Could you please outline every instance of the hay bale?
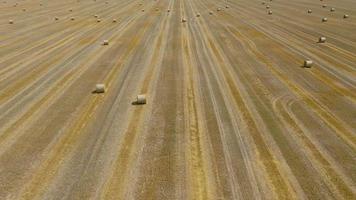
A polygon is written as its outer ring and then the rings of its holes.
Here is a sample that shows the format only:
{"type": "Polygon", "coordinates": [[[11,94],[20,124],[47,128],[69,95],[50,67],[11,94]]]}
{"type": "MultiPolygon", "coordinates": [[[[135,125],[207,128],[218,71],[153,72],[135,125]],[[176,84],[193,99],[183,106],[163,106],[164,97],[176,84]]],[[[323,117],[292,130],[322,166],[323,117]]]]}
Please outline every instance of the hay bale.
{"type": "Polygon", "coordinates": [[[97,19],[98,24],[100,21],[101,23],[101,19],[97,19]]]}
{"type": "Polygon", "coordinates": [[[113,23],[116,23],[117,21],[117,19],[113,19],[113,23]]]}
{"type": "Polygon", "coordinates": [[[146,10],[144,9],[140,10],[143,12],[146,10]]]}
{"type": "Polygon", "coordinates": [[[267,4],[266,9],[269,9],[271,7],[268,5],[267,4]]]}
{"type": "Polygon", "coordinates": [[[228,9],[229,7],[229,5],[227,5],[224,7],[228,9]]]}
{"type": "Polygon", "coordinates": [[[335,11],[335,8],[331,8],[330,11],[333,12],[335,11]]]}
{"type": "Polygon", "coordinates": [[[327,22],[328,20],[325,16],[323,19],[322,17],[322,22],[327,22]]]}
{"type": "Polygon", "coordinates": [[[326,37],[320,37],[319,39],[319,43],[325,43],[326,41],[326,37]]]}
{"type": "Polygon", "coordinates": [[[139,95],[137,95],[136,102],[136,104],[146,104],[147,100],[146,102],[146,96],[143,94],[139,95]]]}
{"type": "Polygon", "coordinates": [[[342,17],[345,18],[349,18],[349,16],[350,15],[346,14],[342,17]]]}
{"type": "Polygon", "coordinates": [[[76,19],[73,17],[71,17],[70,20],[73,21],[76,19]]]}
{"type": "Polygon", "coordinates": [[[310,9],[309,8],[308,13],[312,13],[312,10],[310,9]]]}
{"type": "Polygon", "coordinates": [[[211,11],[208,12],[210,13],[208,14],[213,15],[213,12],[211,11]]]}
{"type": "Polygon", "coordinates": [[[181,18],[183,19],[181,20],[183,23],[187,21],[185,18],[181,18]]]}
{"type": "Polygon", "coordinates": [[[323,4],[322,7],[325,8],[328,6],[325,4],[323,4]]]}
{"type": "Polygon", "coordinates": [[[270,9],[268,12],[269,15],[272,15],[273,13],[270,9]]]}
{"type": "Polygon", "coordinates": [[[221,12],[221,8],[217,8],[218,13],[220,10],[221,12]]]}
{"type": "Polygon", "coordinates": [[[14,24],[14,21],[13,20],[9,20],[9,24],[14,24]]]}
{"type": "Polygon", "coordinates": [[[170,9],[167,9],[167,12],[170,12],[170,9]]]}
{"type": "Polygon", "coordinates": [[[104,40],[103,43],[103,45],[109,45],[109,40],[104,40]]]}
{"type": "Polygon", "coordinates": [[[304,67],[307,68],[311,68],[313,64],[313,61],[309,60],[305,60],[304,63],[304,67]]]}
{"type": "Polygon", "coordinates": [[[57,21],[60,19],[57,17],[53,18],[57,21]]]}
{"type": "Polygon", "coordinates": [[[200,13],[197,13],[196,16],[199,17],[200,17],[200,13]]]}
{"type": "Polygon", "coordinates": [[[95,93],[105,93],[105,90],[106,92],[105,84],[96,84],[95,93]]]}
{"type": "Polygon", "coordinates": [[[96,18],[100,17],[98,15],[94,15],[95,19],[96,18]]]}

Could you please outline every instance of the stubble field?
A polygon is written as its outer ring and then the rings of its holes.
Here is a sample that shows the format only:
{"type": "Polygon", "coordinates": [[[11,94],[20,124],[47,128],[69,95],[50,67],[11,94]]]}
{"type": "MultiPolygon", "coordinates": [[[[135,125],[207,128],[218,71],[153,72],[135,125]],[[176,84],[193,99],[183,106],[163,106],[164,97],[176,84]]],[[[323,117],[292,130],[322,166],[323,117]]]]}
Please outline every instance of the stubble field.
{"type": "Polygon", "coordinates": [[[3,0],[0,4],[0,199],[213,199],[356,199],[356,2],[352,0],[231,0],[227,1],[209,0],[70,0],[25,0],[21,1],[3,0]],[[133,102],[137,94],[146,94],[147,104],[134,106],[133,102]],[[105,83],[107,90],[104,94],[93,93],[96,83],[105,83]],[[312,68],[303,68],[303,62],[308,59],[314,62],[312,68]],[[321,36],[327,37],[326,43],[317,43],[321,36]],[[109,45],[102,45],[103,40],[109,40],[109,45]],[[327,16],[328,22],[321,22],[327,16]]]}

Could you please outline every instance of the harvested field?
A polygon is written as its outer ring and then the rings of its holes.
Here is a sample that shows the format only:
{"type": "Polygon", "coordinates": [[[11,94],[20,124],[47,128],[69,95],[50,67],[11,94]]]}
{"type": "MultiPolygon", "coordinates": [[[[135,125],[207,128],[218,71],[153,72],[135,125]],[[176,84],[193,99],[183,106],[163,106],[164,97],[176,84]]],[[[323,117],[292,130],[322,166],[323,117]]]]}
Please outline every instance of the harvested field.
{"type": "Polygon", "coordinates": [[[226,1],[202,0],[2,0],[0,7],[0,199],[124,199],[212,199],[356,199],[356,4],[354,0],[232,0],[226,1]],[[323,42],[319,42],[320,37],[328,38],[323,42]],[[304,66],[307,60],[313,63],[304,66]]]}

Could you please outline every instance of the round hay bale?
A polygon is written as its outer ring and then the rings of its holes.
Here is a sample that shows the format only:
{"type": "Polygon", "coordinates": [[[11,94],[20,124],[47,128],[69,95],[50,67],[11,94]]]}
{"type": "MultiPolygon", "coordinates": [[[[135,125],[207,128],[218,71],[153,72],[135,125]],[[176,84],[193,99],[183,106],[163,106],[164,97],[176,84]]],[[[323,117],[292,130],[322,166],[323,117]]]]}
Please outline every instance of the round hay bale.
{"type": "Polygon", "coordinates": [[[14,24],[14,21],[13,20],[9,20],[9,24],[14,24]]]}
{"type": "Polygon", "coordinates": [[[101,19],[97,19],[98,24],[100,21],[101,23],[101,19]]]}
{"type": "Polygon", "coordinates": [[[322,22],[327,22],[328,20],[325,16],[323,19],[322,17],[322,22]]]}
{"type": "Polygon", "coordinates": [[[305,60],[304,63],[304,67],[307,68],[311,68],[313,64],[313,61],[309,60],[305,60]]]}
{"type": "Polygon", "coordinates": [[[269,9],[271,7],[268,5],[267,4],[266,9],[269,9]]]}
{"type": "Polygon", "coordinates": [[[57,17],[53,18],[57,21],[60,19],[57,17]]]}
{"type": "Polygon", "coordinates": [[[328,6],[325,4],[323,4],[322,7],[325,8],[328,6]]]}
{"type": "Polygon", "coordinates": [[[98,15],[94,15],[95,19],[96,18],[100,17],[98,15]]]}
{"type": "Polygon", "coordinates": [[[199,17],[200,17],[200,13],[197,13],[196,16],[199,17]]]}
{"type": "Polygon", "coordinates": [[[221,8],[217,8],[218,13],[220,10],[221,12],[221,8]]]}
{"type": "Polygon", "coordinates": [[[140,10],[143,12],[146,10],[144,9],[140,10]]]}
{"type": "Polygon", "coordinates": [[[225,8],[228,8],[226,9],[230,8],[229,5],[226,5],[225,8]]]}
{"type": "Polygon", "coordinates": [[[71,17],[70,20],[73,21],[75,20],[75,17],[71,17]]]}
{"type": "Polygon", "coordinates": [[[208,14],[213,15],[213,12],[211,11],[208,12],[210,13],[208,14]]]}
{"type": "Polygon", "coordinates": [[[113,19],[113,23],[116,23],[117,21],[117,19],[113,19]]]}
{"type": "Polygon", "coordinates": [[[137,95],[136,102],[136,104],[146,104],[147,103],[146,96],[143,94],[139,95],[137,95]]]}
{"type": "Polygon", "coordinates": [[[105,84],[96,84],[95,93],[105,93],[105,90],[106,92],[105,84]]]}
{"type": "Polygon", "coordinates": [[[346,14],[342,17],[345,18],[349,18],[349,16],[350,15],[346,14]]]}
{"type": "Polygon", "coordinates": [[[333,12],[335,11],[335,8],[331,8],[330,11],[333,12]]]}
{"type": "Polygon", "coordinates": [[[183,19],[181,20],[183,23],[187,21],[185,18],[181,18],[183,19]]]}
{"type": "Polygon", "coordinates": [[[326,37],[320,37],[319,39],[319,43],[325,43],[326,41],[326,37]]]}
{"type": "Polygon", "coordinates": [[[309,8],[308,13],[312,13],[312,10],[310,9],[309,8]]]}
{"type": "Polygon", "coordinates": [[[270,9],[268,12],[269,15],[272,15],[273,13],[270,9]]]}
{"type": "Polygon", "coordinates": [[[109,45],[109,40],[104,40],[103,43],[103,45],[109,45]]]}

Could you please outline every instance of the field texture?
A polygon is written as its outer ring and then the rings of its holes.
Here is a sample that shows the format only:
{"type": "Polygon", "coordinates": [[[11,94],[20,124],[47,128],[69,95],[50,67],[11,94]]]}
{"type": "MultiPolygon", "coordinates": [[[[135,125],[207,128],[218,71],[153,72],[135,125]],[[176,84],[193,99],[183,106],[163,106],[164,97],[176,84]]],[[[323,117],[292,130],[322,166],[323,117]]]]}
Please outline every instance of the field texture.
{"type": "Polygon", "coordinates": [[[0,0],[0,200],[25,199],[124,199],[199,199],[203,200],[234,199],[339,199],[356,200],[356,0],[228,0],[29,0],[0,0]],[[146,94],[147,104],[138,106],[133,103],[138,94],[146,94]],[[107,91],[101,94],[93,93],[96,83],[105,83],[107,91]],[[314,62],[311,68],[303,67],[304,61],[309,59],[314,62]],[[327,38],[324,43],[317,42],[322,36],[327,38]],[[109,40],[109,45],[103,45],[103,40],[109,40]]]}

